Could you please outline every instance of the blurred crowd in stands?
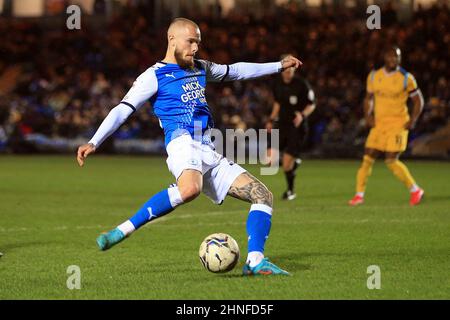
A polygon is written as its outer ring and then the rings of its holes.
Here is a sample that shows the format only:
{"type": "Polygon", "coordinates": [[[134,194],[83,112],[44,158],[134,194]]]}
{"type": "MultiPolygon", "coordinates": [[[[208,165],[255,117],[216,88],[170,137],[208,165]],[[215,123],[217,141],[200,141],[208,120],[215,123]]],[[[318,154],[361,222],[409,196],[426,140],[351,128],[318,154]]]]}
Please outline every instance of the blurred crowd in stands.
{"type": "MultiPolygon", "coordinates": [[[[298,56],[305,64],[298,74],[310,81],[317,99],[317,108],[310,120],[310,134],[306,150],[319,153],[330,152],[347,155],[361,151],[367,131],[362,116],[362,103],[367,75],[371,69],[382,65],[381,50],[389,44],[396,44],[402,49],[403,57],[402,65],[415,76],[425,98],[425,109],[416,129],[411,134],[411,139],[432,133],[447,124],[450,116],[450,12],[448,7],[418,9],[408,22],[397,21],[396,13],[389,8],[382,9],[382,29],[367,30],[365,10],[326,8],[310,12],[293,5],[287,5],[257,19],[248,13],[232,12],[225,18],[217,19],[212,15],[182,13],[197,22],[202,32],[202,43],[198,57],[220,63],[229,63],[241,61],[259,62],[278,61],[282,53],[290,52],[298,56]]],[[[46,29],[34,22],[19,20],[0,20],[0,96],[0,150],[27,151],[31,146],[23,143],[28,134],[41,134],[46,137],[88,140],[111,108],[119,103],[138,75],[164,56],[166,47],[166,25],[156,29],[152,24],[150,7],[129,7],[109,21],[105,27],[96,28],[83,25],[81,30],[70,31],[65,28],[46,29]]],[[[218,128],[264,128],[273,103],[271,79],[208,85],[207,98],[218,128]]],[[[113,137],[117,140],[136,139],[162,139],[162,131],[149,105],[132,116],[113,137]]]]}

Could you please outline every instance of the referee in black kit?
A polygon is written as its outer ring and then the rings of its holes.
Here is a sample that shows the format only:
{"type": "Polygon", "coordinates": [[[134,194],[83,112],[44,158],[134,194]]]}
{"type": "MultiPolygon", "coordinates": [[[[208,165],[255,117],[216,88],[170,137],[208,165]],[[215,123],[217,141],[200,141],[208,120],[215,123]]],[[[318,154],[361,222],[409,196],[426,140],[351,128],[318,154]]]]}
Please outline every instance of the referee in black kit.
{"type": "MultiPolygon", "coordinates": [[[[299,77],[295,77],[295,68],[288,68],[282,72],[280,77],[275,81],[273,88],[274,102],[272,111],[265,128],[270,132],[272,128],[278,128],[280,133],[279,150],[283,154],[282,159],[282,165],[287,181],[287,190],[283,194],[282,198],[286,200],[292,200],[296,198],[294,190],[294,181],[297,167],[301,160],[299,159],[300,152],[307,138],[308,128],[307,119],[315,108],[315,100],[314,93],[306,79],[299,77]]],[[[285,53],[282,57],[282,59],[288,55],[285,53]]]]}

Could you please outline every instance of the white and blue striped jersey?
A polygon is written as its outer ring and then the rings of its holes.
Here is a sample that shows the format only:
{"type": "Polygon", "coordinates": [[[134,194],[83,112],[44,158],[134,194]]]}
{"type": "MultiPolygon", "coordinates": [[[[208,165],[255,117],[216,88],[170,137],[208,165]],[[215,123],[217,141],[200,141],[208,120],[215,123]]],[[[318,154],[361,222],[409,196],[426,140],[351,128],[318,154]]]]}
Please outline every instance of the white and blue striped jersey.
{"type": "Polygon", "coordinates": [[[177,64],[159,62],[149,68],[138,77],[131,88],[118,106],[112,110],[99,128],[90,142],[96,146],[100,144],[126,120],[130,114],[139,109],[145,102],[149,101],[153,107],[154,114],[158,117],[165,134],[165,146],[172,140],[180,134],[188,133],[192,136],[201,130],[202,134],[207,130],[213,127],[213,119],[205,95],[206,83],[211,82],[216,82],[251,79],[279,72],[282,70],[281,62],[267,63],[237,63],[229,65],[222,65],[203,60],[196,60],[193,68],[182,68],[177,64]]]}

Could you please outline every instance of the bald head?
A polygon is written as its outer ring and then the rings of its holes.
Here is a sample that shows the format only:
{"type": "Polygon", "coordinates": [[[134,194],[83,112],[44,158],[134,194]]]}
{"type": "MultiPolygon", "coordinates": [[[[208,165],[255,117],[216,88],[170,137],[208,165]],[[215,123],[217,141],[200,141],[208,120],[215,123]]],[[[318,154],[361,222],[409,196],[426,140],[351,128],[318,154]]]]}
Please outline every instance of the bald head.
{"type": "Polygon", "coordinates": [[[194,22],[185,18],[175,18],[170,25],[167,32],[168,46],[165,61],[176,63],[183,67],[192,67],[194,64],[194,57],[198,50],[201,39],[201,34],[198,25],[194,22]]]}
{"type": "Polygon", "coordinates": [[[390,46],[392,47],[387,47],[384,52],[384,55],[385,67],[388,71],[392,71],[397,69],[401,62],[401,53],[400,49],[396,46],[390,46]]]}
{"type": "Polygon", "coordinates": [[[185,18],[177,18],[173,20],[168,29],[168,37],[171,35],[175,35],[186,30],[186,29],[190,29],[199,30],[199,28],[197,24],[193,21],[185,18]]]}

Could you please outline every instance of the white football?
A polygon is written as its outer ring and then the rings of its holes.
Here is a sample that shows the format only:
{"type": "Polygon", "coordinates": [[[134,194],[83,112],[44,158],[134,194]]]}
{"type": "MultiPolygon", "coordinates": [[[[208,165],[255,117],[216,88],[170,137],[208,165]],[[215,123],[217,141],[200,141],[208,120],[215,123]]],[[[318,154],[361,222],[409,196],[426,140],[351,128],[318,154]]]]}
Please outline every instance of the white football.
{"type": "Polygon", "coordinates": [[[222,273],[231,271],[235,267],[239,260],[240,254],[239,248],[237,243],[230,235],[223,233],[214,233],[205,238],[201,244],[199,251],[199,257],[204,267],[209,271],[215,273],[222,273]]]}

